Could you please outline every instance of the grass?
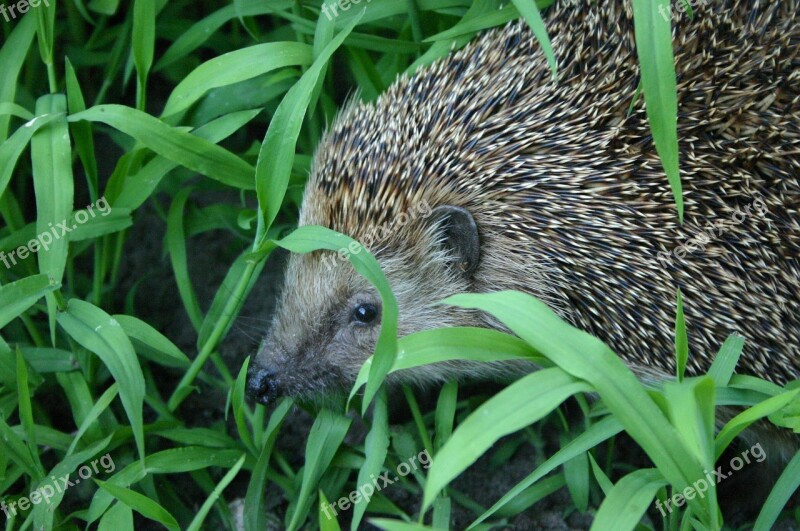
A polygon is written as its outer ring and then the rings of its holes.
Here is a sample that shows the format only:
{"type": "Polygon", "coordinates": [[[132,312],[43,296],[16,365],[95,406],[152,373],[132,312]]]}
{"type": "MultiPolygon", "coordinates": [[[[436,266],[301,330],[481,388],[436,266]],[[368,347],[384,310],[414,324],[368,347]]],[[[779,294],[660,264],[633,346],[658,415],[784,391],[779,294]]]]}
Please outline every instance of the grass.
{"type": "MultiPolygon", "coordinates": [[[[383,324],[375,356],[365,364],[350,396],[354,412],[365,413],[366,438],[358,445],[345,439],[354,418],[340,411],[316,410],[300,467],[277,447],[293,403],[285,399],[269,411],[244,400],[246,366],[228,367],[219,351],[267,259],[277,247],[300,253],[347,246],[347,237],[316,226],[295,230],[300,194],[316,144],[350,90],[358,88],[363,99],[375,99],[399,74],[409,73],[464,44],[479,31],[523,16],[543,46],[555,80],[559,75],[539,9],[532,1],[374,0],[329,19],[318,2],[238,0],[222,7],[209,1],[51,2],[1,24],[0,58],[0,251],[8,255],[41,234],[53,234],[47,247],[0,268],[0,501],[15,504],[67,474],[76,479],[87,464],[109,454],[115,470],[8,516],[5,529],[93,527],[118,531],[150,525],[171,529],[236,528],[229,502],[242,498],[244,527],[258,531],[268,525],[267,501],[277,499],[282,528],[356,529],[368,520],[382,529],[446,528],[457,513],[468,514],[472,529],[487,529],[510,522],[546,496],[566,485],[574,511],[593,513],[595,529],[719,529],[722,525],[715,488],[660,520],[652,505],[693,485],[745,427],[765,417],[798,431],[799,385],[782,387],[732,373],[744,343],[735,335],[724,342],[707,376],[684,377],[688,349],[680,302],[676,320],[677,381],[646,388],[604,344],[564,323],[541,302],[519,293],[456,296],[444,303],[490,312],[516,335],[470,328],[428,331],[396,339],[397,305],[377,262],[369,254],[350,255],[354,267],[377,287],[383,300],[383,324]],[[120,271],[144,206],[151,206],[165,221],[164,247],[195,342],[194,349],[181,349],[135,308],[136,286],[125,288],[120,271]],[[403,390],[411,421],[389,426],[389,399],[382,381],[392,371],[450,359],[492,360],[534,359],[543,368],[491,396],[461,397],[456,382],[442,386],[435,407],[420,406],[412,389],[403,390]],[[559,447],[487,508],[468,497],[454,480],[482,457],[499,469],[522,447],[544,448],[544,433],[558,433],[559,447]],[[189,274],[191,237],[221,229],[240,242],[210,305],[201,300],[189,274]],[[384,491],[353,506],[339,522],[325,516],[320,502],[335,502],[424,449],[434,458],[431,466],[400,477],[394,488],[417,502],[401,506],[384,491]],[[219,408],[232,420],[198,424],[186,401],[208,389],[229,397],[219,408]],[[613,441],[624,430],[647,455],[653,467],[637,468],[614,462],[613,441]],[[721,405],[742,406],[743,412],[715,433],[714,410],[721,405]],[[579,405],[580,428],[570,427],[560,408],[568,400],[579,405]],[[208,205],[199,197],[226,191],[241,199],[208,205]],[[55,227],[65,223],[75,228],[58,238],[55,227]]],[[[658,3],[633,0],[646,110],[680,218],[682,207],[677,151],[675,78],[669,24],[657,12],[658,3]]],[[[755,528],[770,529],[800,481],[800,457],[794,456],[762,509],[755,528]]]]}

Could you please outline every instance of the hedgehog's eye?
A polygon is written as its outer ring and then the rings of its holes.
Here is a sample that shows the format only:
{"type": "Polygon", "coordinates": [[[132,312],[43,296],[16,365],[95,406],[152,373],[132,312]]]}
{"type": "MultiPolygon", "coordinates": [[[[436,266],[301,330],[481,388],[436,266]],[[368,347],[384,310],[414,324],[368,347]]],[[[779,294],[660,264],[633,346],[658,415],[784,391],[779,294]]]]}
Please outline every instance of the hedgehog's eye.
{"type": "Polygon", "coordinates": [[[380,312],[374,304],[367,303],[357,305],[352,314],[351,321],[362,324],[371,324],[378,317],[380,312]]]}

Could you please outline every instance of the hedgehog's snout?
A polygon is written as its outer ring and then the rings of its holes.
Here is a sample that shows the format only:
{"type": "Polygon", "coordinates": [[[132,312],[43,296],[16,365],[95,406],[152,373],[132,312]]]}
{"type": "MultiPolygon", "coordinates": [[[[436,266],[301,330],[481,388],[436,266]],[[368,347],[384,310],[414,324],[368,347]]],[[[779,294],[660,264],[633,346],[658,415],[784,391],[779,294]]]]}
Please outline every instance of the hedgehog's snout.
{"type": "Polygon", "coordinates": [[[248,370],[246,389],[248,395],[260,404],[268,405],[282,394],[276,372],[270,368],[257,365],[255,365],[248,370]]]}

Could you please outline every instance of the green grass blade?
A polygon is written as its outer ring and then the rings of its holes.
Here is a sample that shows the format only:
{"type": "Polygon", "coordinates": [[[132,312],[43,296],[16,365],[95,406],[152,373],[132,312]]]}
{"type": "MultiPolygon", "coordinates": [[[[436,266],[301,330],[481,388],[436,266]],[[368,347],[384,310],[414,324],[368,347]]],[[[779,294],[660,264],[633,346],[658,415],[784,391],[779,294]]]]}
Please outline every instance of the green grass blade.
{"type": "Polygon", "coordinates": [[[305,66],[311,63],[312,50],[309,45],[297,42],[277,42],[257,45],[233,51],[205,62],[196,68],[179,83],[170,95],[162,115],[166,117],[176,114],[188,108],[211,89],[244,81],[278,69],[293,66],[305,66]]]}
{"type": "MultiPolygon", "coordinates": [[[[166,175],[179,164],[161,156],[156,156],[146,164],[136,174],[128,175],[122,184],[121,190],[116,198],[108,198],[115,208],[128,208],[132,210],[136,209],[144,203],[153,193],[166,175]]],[[[223,116],[204,125],[194,130],[191,134],[208,141],[217,144],[231,135],[239,131],[259,113],[260,109],[235,112],[223,116]]]]}
{"type": "Polygon", "coordinates": [[[84,120],[104,123],[132,137],[156,153],[185,167],[230,186],[241,189],[253,189],[255,185],[253,178],[254,170],[247,162],[223,148],[184,131],[170,126],[156,118],[131,108],[114,104],[95,106],[69,117],[70,122],[84,120]]]}
{"type": "MultiPolygon", "coordinates": [[[[34,17],[23,17],[16,25],[0,50],[0,67],[4,73],[0,78],[0,102],[15,102],[16,91],[19,74],[36,32],[36,27],[34,17]]],[[[0,143],[4,142],[7,138],[9,122],[9,117],[0,115],[0,143]]],[[[4,187],[0,185],[0,196],[4,187]]],[[[0,164],[1,169],[6,165],[0,164]]]]}
{"type": "Polygon", "coordinates": [[[600,466],[596,461],[592,455],[592,454],[587,452],[587,453],[595,478],[603,493],[606,497],[610,493],[613,488],[613,484],[600,466]]]}
{"type": "Polygon", "coordinates": [[[70,241],[74,242],[86,240],[93,240],[102,236],[122,231],[133,225],[133,220],[129,209],[119,208],[114,208],[99,216],[93,210],[83,209],[77,211],[71,216],[73,229],[70,233],[70,241]],[[88,220],[80,223],[81,218],[88,220]]]}
{"type": "MultiPolygon", "coordinates": [[[[522,340],[499,331],[480,328],[459,327],[425,330],[398,339],[397,355],[389,372],[418,367],[424,365],[454,360],[469,360],[483,362],[518,360],[529,360],[543,366],[551,365],[549,361],[541,356],[522,340]]],[[[369,376],[373,358],[369,357],[361,368],[351,392],[351,398],[360,387],[366,383],[369,376]]]]}
{"type": "Polygon", "coordinates": [[[792,495],[800,486],[800,451],[797,451],[784,470],[773,488],[764,504],[754,525],[754,531],[768,531],[773,528],[782,510],[786,505],[792,495]]]}
{"type": "Polygon", "coordinates": [[[4,301],[0,309],[0,329],[24,312],[39,300],[47,293],[51,292],[58,288],[60,284],[49,279],[46,275],[40,274],[21,279],[6,285],[0,286],[0,300],[4,301]]]}
{"type": "Polygon", "coordinates": [[[144,111],[147,80],[153,61],[155,41],[155,27],[156,11],[155,0],[135,0],[133,8],[132,49],[133,59],[137,74],[137,109],[144,111]]]}
{"type": "MultiPolygon", "coordinates": [[[[231,20],[237,18],[236,5],[228,5],[193,24],[188,30],[181,34],[179,38],[175,40],[156,64],[154,71],[158,71],[191,53],[206,42],[216,31],[231,20]]],[[[262,2],[255,0],[246,2],[242,9],[242,15],[247,16],[253,16],[267,14],[291,8],[292,0],[272,0],[267,6],[262,2]]]]}
{"type": "MultiPolygon", "coordinates": [[[[172,474],[185,473],[213,467],[228,469],[234,466],[242,454],[240,450],[233,450],[214,448],[188,447],[180,447],[155,453],[147,456],[144,461],[144,465],[142,460],[134,461],[107,481],[120,486],[127,486],[142,480],[147,474],[172,474]]],[[[95,522],[108,508],[114,499],[107,491],[98,491],[93,498],[87,516],[87,524],[95,522]]]]}
{"type": "Polygon", "coordinates": [[[289,531],[296,531],[305,520],[310,510],[312,500],[311,496],[317,489],[318,482],[329,465],[334,455],[343,441],[351,422],[349,418],[338,415],[324,408],[317,417],[309,434],[306,447],[305,460],[301,487],[293,511],[287,514],[289,531]],[[290,513],[291,519],[288,519],[290,513]]]}
{"type": "Polygon", "coordinates": [[[641,71],[641,79],[645,101],[646,110],[654,143],[671,186],[680,222],[683,222],[683,207],[682,188],[679,171],[677,125],[677,103],[676,82],[672,43],[670,17],[663,17],[658,10],[670,12],[670,4],[668,0],[633,0],[634,26],[637,50],[641,71]]]}
{"type": "Polygon", "coordinates": [[[677,379],[679,382],[683,380],[688,359],[689,354],[688,347],[688,340],[684,315],[682,295],[680,288],[677,295],[677,305],[675,325],[675,338],[676,364],[677,379]]]}
{"type": "Polygon", "coordinates": [[[95,483],[114,497],[147,519],[160,523],[170,530],[179,530],[180,527],[174,517],[158,503],[143,495],[130,489],[115,485],[98,479],[94,479],[95,483]]]}
{"type": "Polygon", "coordinates": [[[17,348],[16,363],[18,413],[26,438],[27,444],[31,457],[37,464],[38,468],[43,468],[40,459],[36,441],[30,389],[28,381],[28,370],[21,351],[17,348]]]}
{"type": "MultiPolygon", "coordinates": [[[[386,459],[389,445],[389,431],[388,398],[387,393],[384,389],[376,395],[375,404],[372,415],[372,425],[367,435],[364,443],[365,455],[365,460],[358,473],[357,485],[361,486],[370,483],[371,477],[378,477],[386,459]]],[[[370,501],[361,497],[358,503],[354,504],[351,525],[351,531],[357,531],[370,501]]]]}
{"type": "Polygon", "coordinates": [[[435,528],[426,526],[421,524],[409,523],[393,520],[378,518],[374,518],[369,520],[370,523],[380,529],[387,531],[429,531],[441,529],[442,528],[435,528]]]}
{"type": "Polygon", "coordinates": [[[253,440],[246,422],[246,411],[247,405],[245,402],[245,391],[247,371],[251,357],[247,357],[239,372],[232,390],[232,406],[235,422],[240,439],[249,452],[254,455],[258,454],[253,443],[253,440]]]}
{"type": "Polygon", "coordinates": [[[487,401],[462,422],[450,438],[433,458],[424,491],[423,511],[429,507],[438,493],[454,478],[473,463],[501,437],[519,430],[542,418],[569,397],[580,392],[587,392],[592,389],[557,367],[535,372],[520,379],[487,401]]]}
{"type": "Polygon", "coordinates": [[[639,522],[660,488],[667,484],[660,472],[655,469],[639,469],[625,476],[616,484],[601,505],[590,529],[599,531],[611,529],[620,531],[633,530],[639,522]]]}
{"type": "MultiPolygon", "coordinates": [[[[575,506],[579,512],[583,513],[587,511],[589,499],[589,466],[587,453],[582,453],[577,456],[564,463],[563,470],[564,480],[571,498],[575,506]]],[[[562,447],[567,443],[568,439],[565,437],[562,438],[562,447]]]]}
{"type": "MultiPolygon", "coordinates": [[[[58,224],[70,221],[73,208],[74,184],[72,172],[71,149],[66,118],[67,105],[65,95],[53,95],[40,97],[36,104],[36,115],[56,114],[60,116],[45,128],[38,130],[31,139],[31,151],[34,187],[36,196],[37,222],[36,229],[38,234],[43,235],[57,230],[58,224]]],[[[53,237],[48,249],[40,249],[37,254],[40,272],[60,282],[66,266],[69,240],[67,236],[53,237]]],[[[40,236],[40,242],[45,240],[40,236]]]]}
{"type": "Polygon", "coordinates": [[[79,441],[86,432],[99,417],[108,407],[118,395],[119,385],[114,383],[101,395],[86,415],[77,432],[74,437],[72,442],[66,453],[67,458],[73,453],[79,441]]]}
{"type": "Polygon", "coordinates": [[[319,78],[332,55],[361,19],[359,17],[354,20],[331,41],[320,54],[309,69],[303,75],[282,100],[274,114],[260,150],[256,167],[256,187],[259,204],[259,227],[256,239],[256,247],[260,244],[277,215],[283,202],[291,171],[297,141],[303,121],[315,87],[319,78]]]}
{"type": "Polygon", "coordinates": [[[442,388],[438,398],[435,414],[435,428],[434,451],[438,451],[452,435],[458,397],[458,381],[448,381],[442,388]]]}
{"type": "Polygon", "coordinates": [[[552,78],[555,82],[558,76],[557,62],[548,33],[540,12],[539,8],[534,0],[512,0],[513,4],[526,21],[530,27],[541,47],[549,65],[552,73],[552,78]]]}
{"type": "Polygon", "coordinates": [[[75,341],[96,354],[103,362],[119,386],[121,400],[130,422],[141,459],[145,456],[142,413],[145,389],[144,377],[130,340],[117,322],[101,309],[81,300],[71,299],[68,303],[67,310],[58,314],[58,322],[75,341]]]}
{"type": "MultiPolygon", "coordinates": [[[[565,322],[541,301],[520,292],[499,292],[479,295],[456,295],[443,301],[459,307],[481,309],[496,317],[512,331],[568,373],[590,383],[607,406],[675,488],[681,490],[703,475],[702,464],[686,456],[691,455],[683,446],[675,430],[636,377],[617,355],[599,340],[565,322]]],[[[705,522],[709,519],[705,506],[695,499],[689,502],[696,514],[705,522]]]]}
{"type": "Polygon", "coordinates": [[[167,338],[146,322],[132,316],[117,314],[112,317],[117,321],[132,341],[138,352],[152,361],[164,366],[176,368],[186,368],[190,363],[189,358],[167,338]]]}
{"type": "Polygon", "coordinates": [[[98,531],[135,531],[134,525],[133,514],[132,510],[125,504],[118,502],[111,507],[102,517],[98,525],[98,531]]]}
{"type": "Polygon", "coordinates": [[[61,114],[50,114],[43,116],[38,116],[20,128],[8,139],[0,146],[0,196],[4,193],[13,173],[19,158],[35,133],[44,126],[61,119],[61,114]]]}
{"type": "Polygon", "coordinates": [[[320,509],[318,512],[318,522],[320,531],[342,531],[335,517],[330,516],[325,512],[324,508],[330,504],[321,488],[318,492],[320,509]]]}
{"type": "Polygon", "coordinates": [[[731,334],[725,341],[720,349],[708,371],[708,375],[712,378],[716,386],[721,387],[728,385],[733,374],[734,374],[735,368],[742,353],[745,340],[742,336],[731,334]]]}
{"type": "MultiPolygon", "coordinates": [[[[96,201],[99,196],[97,162],[95,156],[94,143],[91,124],[84,122],[75,122],[69,125],[75,142],[75,146],[86,174],[91,200],[96,201]]],[[[65,70],[66,90],[69,113],[74,114],[86,110],[84,97],[75,71],[70,61],[66,57],[65,62],[65,70]]]]}
{"type": "Polygon", "coordinates": [[[50,91],[52,93],[57,92],[57,85],[53,63],[53,52],[55,36],[55,20],[56,2],[41,5],[35,9],[33,14],[35,18],[37,27],[37,37],[41,60],[46,65],[50,91]]]}
{"type": "Polygon", "coordinates": [[[244,464],[246,455],[242,455],[235,465],[225,475],[202,505],[196,516],[187,528],[187,531],[196,531],[200,529],[212,506],[219,498],[222,492],[234,479],[244,464]]]}
{"type": "Polygon", "coordinates": [[[203,316],[189,275],[186,242],[187,238],[184,229],[183,221],[186,202],[192,191],[191,187],[180,189],[174,198],[169,210],[167,220],[167,237],[166,244],[181,299],[190,320],[195,330],[199,330],[203,322],[203,316]]]}
{"type": "Polygon", "coordinates": [[[29,111],[23,107],[17,104],[8,102],[3,102],[5,103],[0,103],[0,116],[6,116],[10,115],[18,117],[24,120],[31,121],[35,116],[29,111]]]}
{"type": "Polygon", "coordinates": [[[800,388],[791,390],[770,398],[758,404],[743,411],[727,422],[717,435],[716,440],[715,455],[718,459],[736,436],[753,423],[760,419],[772,414],[780,410],[790,403],[800,395],[800,388]]]}
{"type": "Polygon", "coordinates": [[[265,432],[265,440],[249,482],[245,498],[244,512],[245,524],[246,529],[251,530],[266,529],[266,512],[264,491],[267,481],[267,473],[273,448],[281,426],[292,405],[292,401],[284,398],[276,407],[271,416],[265,432]]]}
{"type": "Polygon", "coordinates": [[[6,422],[0,415],[0,448],[7,457],[17,466],[23,470],[25,474],[36,480],[43,478],[45,474],[40,464],[35,461],[31,455],[29,449],[24,442],[6,422]]]}
{"type": "MultiPolygon", "coordinates": [[[[50,470],[49,474],[42,478],[34,488],[38,489],[48,484],[52,486],[59,480],[53,478],[59,478],[72,473],[82,465],[106,449],[114,436],[109,434],[107,437],[92,444],[80,452],[67,456],[50,470]]],[[[35,529],[54,529],[54,515],[65,495],[65,491],[57,488],[54,495],[50,498],[49,503],[41,503],[33,507],[33,520],[35,529]]]]}
{"type": "Polygon", "coordinates": [[[246,252],[239,256],[229,269],[224,280],[217,291],[210,307],[199,329],[197,344],[199,349],[207,343],[216,325],[220,322],[227,323],[220,336],[220,340],[226,336],[250,293],[258,280],[266,261],[261,261],[256,265],[243,294],[236,299],[235,304],[228,304],[229,299],[240,279],[243,278],[251,260],[250,253],[246,252]]]}

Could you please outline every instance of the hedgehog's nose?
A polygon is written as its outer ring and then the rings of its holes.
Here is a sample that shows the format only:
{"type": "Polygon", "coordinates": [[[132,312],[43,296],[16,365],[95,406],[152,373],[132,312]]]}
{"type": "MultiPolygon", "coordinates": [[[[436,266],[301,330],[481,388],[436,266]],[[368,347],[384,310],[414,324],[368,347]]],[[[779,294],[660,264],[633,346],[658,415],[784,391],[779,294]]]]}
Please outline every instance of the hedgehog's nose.
{"type": "Polygon", "coordinates": [[[279,387],[275,372],[270,369],[256,366],[249,369],[248,373],[246,389],[249,396],[261,404],[266,405],[273,401],[277,398],[279,387]]]}

